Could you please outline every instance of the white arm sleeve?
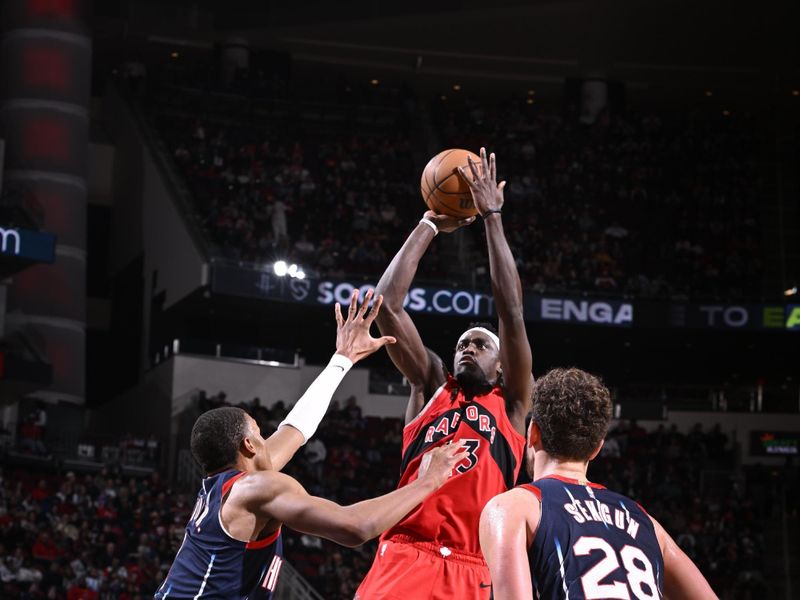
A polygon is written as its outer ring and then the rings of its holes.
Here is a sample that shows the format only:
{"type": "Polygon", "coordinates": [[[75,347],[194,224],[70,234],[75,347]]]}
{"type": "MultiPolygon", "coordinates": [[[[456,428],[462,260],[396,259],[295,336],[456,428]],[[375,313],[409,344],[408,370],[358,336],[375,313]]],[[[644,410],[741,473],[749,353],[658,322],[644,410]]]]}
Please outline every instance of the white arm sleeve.
{"type": "Polygon", "coordinates": [[[311,438],[317,429],[329,406],[333,395],[346,374],[353,365],[352,361],[340,354],[334,354],[326,367],[313,382],[281,423],[278,428],[290,425],[302,433],[305,443],[311,438]]]}

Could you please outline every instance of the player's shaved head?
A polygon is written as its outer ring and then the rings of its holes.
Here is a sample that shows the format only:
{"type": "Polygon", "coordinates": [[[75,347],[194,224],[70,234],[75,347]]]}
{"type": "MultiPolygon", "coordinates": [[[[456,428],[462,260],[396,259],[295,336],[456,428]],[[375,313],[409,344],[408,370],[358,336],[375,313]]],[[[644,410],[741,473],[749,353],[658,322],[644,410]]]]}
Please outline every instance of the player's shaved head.
{"type": "Polygon", "coordinates": [[[194,424],[191,434],[191,451],[195,459],[206,473],[213,473],[234,464],[242,442],[248,434],[247,414],[244,410],[234,407],[221,407],[209,411],[201,415],[194,424]]]}
{"type": "Polygon", "coordinates": [[[548,455],[561,459],[586,461],[594,454],[607,432],[612,415],[612,405],[609,391],[599,378],[579,369],[573,368],[566,369],[558,368],[550,371],[534,383],[532,419],[540,429],[542,446],[548,455]]]}

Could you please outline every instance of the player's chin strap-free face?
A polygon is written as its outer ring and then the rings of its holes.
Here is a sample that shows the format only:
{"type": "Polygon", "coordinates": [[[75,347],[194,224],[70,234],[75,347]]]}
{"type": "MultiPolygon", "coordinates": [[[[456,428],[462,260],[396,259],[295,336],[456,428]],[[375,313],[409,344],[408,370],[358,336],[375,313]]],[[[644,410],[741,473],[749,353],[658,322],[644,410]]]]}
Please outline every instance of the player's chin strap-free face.
{"type": "Polygon", "coordinates": [[[463,339],[467,337],[473,332],[480,332],[489,337],[495,344],[499,352],[500,346],[500,340],[498,336],[494,333],[487,329],[483,327],[473,327],[464,332],[459,339],[457,345],[460,344],[463,339]]]}

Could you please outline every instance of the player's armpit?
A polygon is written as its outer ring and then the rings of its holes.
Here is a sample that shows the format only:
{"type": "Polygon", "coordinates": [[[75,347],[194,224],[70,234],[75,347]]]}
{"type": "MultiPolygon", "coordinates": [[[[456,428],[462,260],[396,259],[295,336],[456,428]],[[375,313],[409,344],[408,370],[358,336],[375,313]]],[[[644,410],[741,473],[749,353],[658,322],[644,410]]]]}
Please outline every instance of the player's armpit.
{"type": "Polygon", "coordinates": [[[411,389],[405,415],[405,425],[409,425],[420,413],[431,399],[435,393],[447,379],[448,372],[441,359],[432,350],[425,348],[427,354],[429,359],[429,368],[431,371],[427,378],[427,383],[423,384],[417,384],[411,383],[411,389]]]}
{"type": "Polygon", "coordinates": [[[719,599],[705,578],[697,567],[656,520],[650,516],[653,523],[658,541],[661,548],[664,562],[664,595],[667,600],[714,600],[719,599]]]}
{"type": "Polygon", "coordinates": [[[498,600],[513,600],[533,597],[532,585],[527,553],[528,548],[538,525],[540,507],[529,492],[519,489],[514,489],[499,495],[489,501],[482,511],[479,529],[481,548],[490,570],[493,588],[493,599],[498,600]]]}

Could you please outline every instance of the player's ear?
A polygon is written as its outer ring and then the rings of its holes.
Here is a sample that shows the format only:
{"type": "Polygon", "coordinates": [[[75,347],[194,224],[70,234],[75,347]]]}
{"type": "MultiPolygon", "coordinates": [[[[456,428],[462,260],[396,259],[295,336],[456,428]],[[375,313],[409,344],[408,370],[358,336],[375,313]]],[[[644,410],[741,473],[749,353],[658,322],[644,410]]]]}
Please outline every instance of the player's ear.
{"type": "Polygon", "coordinates": [[[258,452],[251,440],[248,436],[243,438],[241,444],[241,448],[243,452],[248,458],[252,458],[258,452]]]}
{"type": "Polygon", "coordinates": [[[539,445],[541,441],[541,432],[539,426],[532,419],[528,431],[527,439],[527,443],[528,447],[535,447],[539,445]]]}

